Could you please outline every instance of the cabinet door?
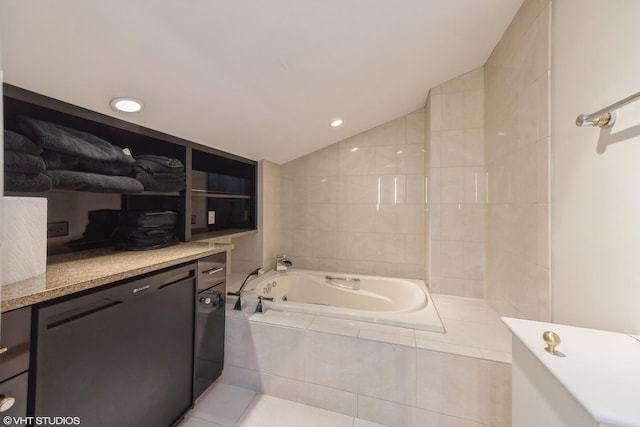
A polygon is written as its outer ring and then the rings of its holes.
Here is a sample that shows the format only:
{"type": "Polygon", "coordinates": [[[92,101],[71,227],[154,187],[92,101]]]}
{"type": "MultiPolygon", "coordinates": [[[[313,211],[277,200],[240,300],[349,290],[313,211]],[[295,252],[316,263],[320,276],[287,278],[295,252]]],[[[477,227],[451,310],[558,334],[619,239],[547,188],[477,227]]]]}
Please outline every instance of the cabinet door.
{"type": "Polygon", "coordinates": [[[2,314],[1,330],[0,335],[0,347],[3,351],[0,355],[0,382],[8,379],[28,370],[29,364],[30,336],[31,314],[31,307],[19,309],[7,312],[2,314]]]}
{"type": "Polygon", "coordinates": [[[5,416],[18,417],[25,417],[27,414],[27,400],[28,378],[28,372],[24,372],[24,373],[13,378],[0,383],[0,407],[4,406],[4,399],[13,399],[13,405],[7,410],[0,412],[0,419],[5,416]]]}
{"type": "Polygon", "coordinates": [[[63,308],[58,314],[53,310],[38,312],[37,367],[35,375],[35,416],[78,416],[83,425],[95,427],[157,427],[170,426],[192,405],[193,330],[195,279],[192,271],[190,278],[159,286],[157,275],[87,296],[86,304],[63,308]],[[103,300],[102,306],[94,299],[97,295],[103,300]]]}

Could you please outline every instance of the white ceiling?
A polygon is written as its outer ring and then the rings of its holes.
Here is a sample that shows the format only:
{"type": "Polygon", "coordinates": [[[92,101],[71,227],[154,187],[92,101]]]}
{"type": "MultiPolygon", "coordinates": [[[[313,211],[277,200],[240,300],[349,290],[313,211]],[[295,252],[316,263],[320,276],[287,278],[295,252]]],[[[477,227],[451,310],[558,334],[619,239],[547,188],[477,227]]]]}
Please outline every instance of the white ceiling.
{"type": "Polygon", "coordinates": [[[54,1],[0,0],[0,39],[5,82],[61,100],[252,159],[283,163],[422,107],[429,88],[483,65],[515,14],[523,0],[168,0],[60,0],[54,1]],[[109,99],[128,95],[145,101],[146,109],[129,116],[109,109],[109,99]],[[328,125],[336,117],[344,118],[344,124],[335,130],[328,125]]]}

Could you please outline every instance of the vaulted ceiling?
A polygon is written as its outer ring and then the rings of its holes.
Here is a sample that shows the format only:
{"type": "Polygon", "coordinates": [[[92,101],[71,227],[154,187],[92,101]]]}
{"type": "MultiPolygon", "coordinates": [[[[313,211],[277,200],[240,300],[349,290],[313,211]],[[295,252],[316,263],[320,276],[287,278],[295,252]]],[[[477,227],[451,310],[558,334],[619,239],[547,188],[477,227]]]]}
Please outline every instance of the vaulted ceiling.
{"type": "Polygon", "coordinates": [[[0,0],[0,45],[5,82],[61,100],[255,160],[265,159],[278,163],[286,162],[422,107],[429,88],[483,65],[515,14],[523,0],[189,0],[60,0],[54,1],[0,0]],[[142,99],[146,107],[140,112],[127,115],[110,109],[109,100],[123,95],[142,99]],[[344,125],[334,129],[328,124],[337,117],[344,119],[344,125]]]}

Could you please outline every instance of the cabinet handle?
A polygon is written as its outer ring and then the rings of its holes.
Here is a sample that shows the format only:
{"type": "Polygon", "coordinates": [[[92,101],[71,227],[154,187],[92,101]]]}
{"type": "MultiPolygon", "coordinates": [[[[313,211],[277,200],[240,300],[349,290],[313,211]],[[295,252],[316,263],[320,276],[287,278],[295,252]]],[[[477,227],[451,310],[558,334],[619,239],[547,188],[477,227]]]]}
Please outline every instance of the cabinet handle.
{"type": "Polygon", "coordinates": [[[6,396],[0,394],[0,413],[9,410],[13,406],[15,402],[15,398],[11,397],[4,397],[6,396]]]}
{"type": "Polygon", "coordinates": [[[202,274],[206,274],[211,275],[218,273],[224,270],[223,266],[218,268],[214,268],[209,270],[204,271],[202,274]]]}
{"type": "Polygon", "coordinates": [[[0,348],[0,355],[6,353],[8,351],[8,347],[4,347],[0,348]]]}
{"type": "Polygon", "coordinates": [[[144,285],[146,286],[141,286],[143,287],[133,289],[133,294],[135,294],[142,291],[149,289],[152,286],[148,285],[144,285]]]}

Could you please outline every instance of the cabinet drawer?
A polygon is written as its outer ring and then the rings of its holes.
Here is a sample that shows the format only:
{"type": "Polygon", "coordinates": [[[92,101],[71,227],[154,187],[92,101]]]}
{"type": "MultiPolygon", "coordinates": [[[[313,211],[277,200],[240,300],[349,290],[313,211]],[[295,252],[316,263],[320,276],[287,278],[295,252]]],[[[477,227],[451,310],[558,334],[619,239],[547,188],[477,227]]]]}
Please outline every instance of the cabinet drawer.
{"type": "Polygon", "coordinates": [[[0,413],[0,418],[4,416],[22,417],[26,417],[27,407],[28,373],[28,372],[24,372],[24,373],[11,379],[0,383],[0,400],[13,398],[14,400],[13,406],[6,410],[0,413]]]}
{"type": "Polygon", "coordinates": [[[0,382],[28,370],[29,364],[30,335],[31,317],[31,307],[28,307],[1,314],[0,348],[7,349],[0,356],[0,382]]]}

